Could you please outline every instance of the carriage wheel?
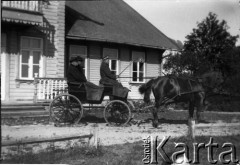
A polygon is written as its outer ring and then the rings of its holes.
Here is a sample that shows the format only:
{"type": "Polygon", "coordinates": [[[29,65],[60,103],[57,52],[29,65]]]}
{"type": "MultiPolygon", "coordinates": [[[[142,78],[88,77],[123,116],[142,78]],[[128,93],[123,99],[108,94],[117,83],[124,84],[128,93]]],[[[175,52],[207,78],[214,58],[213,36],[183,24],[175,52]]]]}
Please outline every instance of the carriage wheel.
{"type": "Polygon", "coordinates": [[[104,113],[104,118],[107,123],[111,125],[116,125],[118,126],[123,125],[128,123],[131,118],[131,111],[129,107],[125,102],[118,100],[113,100],[115,101],[111,101],[105,106],[104,113]]]}
{"type": "Polygon", "coordinates": [[[76,97],[72,95],[68,94],[63,94],[58,96],[51,102],[50,107],[50,119],[56,124],[77,124],[81,120],[83,113],[83,107],[79,99],[76,97]]]}
{"type": "Polygon", "coordinates": [[[127,100],[127,102],[126,102],[129,107],[132,113],[133,112],[135,111],[135,107],[132,101],[127,100]]]}

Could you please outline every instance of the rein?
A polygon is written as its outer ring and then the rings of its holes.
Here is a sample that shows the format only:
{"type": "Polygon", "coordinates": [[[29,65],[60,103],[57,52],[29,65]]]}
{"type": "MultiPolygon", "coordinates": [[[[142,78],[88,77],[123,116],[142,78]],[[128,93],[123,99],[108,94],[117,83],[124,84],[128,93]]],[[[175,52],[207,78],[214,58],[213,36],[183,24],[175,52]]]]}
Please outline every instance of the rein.
{"type": "Polygon", "coordinates": [[[191,91],[187,92],[182,92],[181,94],[180,90],[178,91],[176,95],[170,98],[166,97],[165,98],[163,101],[162,105],[164,105],[170,100],[172,100],[179,96],[189,94],[197,93],[202,91],[203,90],[199,90],[193,91],[193,88],[191,82],[192,81],[199,83],[203,85],[202,83],[197,80],[199,79],[195,79],[186,77],[179,77],[172,75],[164,75],[170,79],[175,79],[176,82],[179,87],[180,87],[178,80],[178,78],[180,79],[187,80],[189,84],[191,91]]]}
{"type": "Polygon", "coordinates": [[[119,72],[121,73],[117,76],[119,76],[130,66],[133,62],[132,60],[129,65],[123,70],[121,71],[123,72],[119,72]]]}

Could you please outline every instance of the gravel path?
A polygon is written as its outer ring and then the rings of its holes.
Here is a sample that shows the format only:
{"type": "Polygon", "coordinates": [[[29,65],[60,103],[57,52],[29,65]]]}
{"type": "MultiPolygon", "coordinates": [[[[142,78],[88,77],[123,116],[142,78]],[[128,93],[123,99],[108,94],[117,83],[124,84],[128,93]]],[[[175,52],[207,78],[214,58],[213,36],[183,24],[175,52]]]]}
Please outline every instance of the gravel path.
{"type": "MultiPolygon", "coordinates": [[[[172,114],[167,114],[161,117],[168,117],[175,114],[176,119],[172,120],[167,119],[163,121],[161,118],[162,123],[157,128],[153,128],[151,123],[143,123],[139,126],[135,125],[124,127],[115,127],[109,126],[105,123],[101,122],[97,123],[90,122],[86,125],[82,124],[74,126],[55,127],[53,124],[43,124],[44,122],[40,124],[34,123],[35,124],[19,125],[2,125],[2,144],[16,143],[29,141],[44,140],[54,138],[61,138],[66,137],[81,136],[93,134],[94,136],[90,140],[85,138],[84,140],[78,139],[74,142],[88,142],[93,145],[99,142],[100,144],[105,146],[117,144],[132,143],[143,139],[149,136],[157,136],[160,138],[167,136],[175,137],[186,136],[188,135],[188,127],[186,123],[180,115],[185,116],[182,111],[176,115],[177,112],[171,112],[172,114]]],[[[240,121],[239,114],[231,115],[231,117],[227,117],[224,113],[225,118],[229,120],[215,120],[218,119],[222,119],[223,117],[216,114],[212,115],[207,114],[208,118],[214,118],[213,123],[203,123],[196,125],[196,135],[205,136],[217,136],[236,135],[240,135],[240,121]]],[[[38,144],[34,144],[31,146],[26,147],[26,145],[21,148],[17,147],[2,147],[2,153],[7,154],[12,151],[21,152],[27,148],[33,150],[37,152],[40,150],[45,149],[52,145],[52,143],[42,143],[38,144]]],[[[69,146],[69,141],[62,142],[55,142],[54,145],[62,148],[66,148],[66,146],[69,146]]],[[[147,119],[149,117],[147,114],[143,116],[147,119]]],[[[72,144],[74,143],[72,140],[72,144]]]]}
{"type": "MultiPolygon", "coordinates": [[[[106,145],[121,144],[129,142],[130,143],[141,140],[149,135],[162,137],[167,136],[176,137],[183,136],[187,135],[188,131],[188,126],[185,124],[162,124],[157,127],[159,128],[153,128],[150,123],[146,123],[139,125],[141,126],[134,125],[126,127],[115,127],[107,126],[105,123],[95,124],[92,123],[87,125],[82,125],[71,127],[56,127],[53,125],[36,125],[14,126],[2,126],[2,142],[3,144],[10,141],[24,141],[45,139],[49,138],[58,137],[67,137],[94,134],[95,138],[99,138],[102,145],[106,145]]],[[[215,123],[213,124],[198,124],[196,131],[196,135],[212,136],[231,135],[236,135],[240,134],[240,123],[215,123]]]]}

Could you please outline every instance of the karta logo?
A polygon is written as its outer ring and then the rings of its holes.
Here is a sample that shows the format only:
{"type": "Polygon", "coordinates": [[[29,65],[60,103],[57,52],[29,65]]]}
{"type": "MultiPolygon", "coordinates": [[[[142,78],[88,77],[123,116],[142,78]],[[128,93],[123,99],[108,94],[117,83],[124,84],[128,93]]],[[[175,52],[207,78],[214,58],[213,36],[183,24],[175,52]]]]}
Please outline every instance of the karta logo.
{"type": "Polygon", "coordinates": [[[200,148],[207,150],[207,156],[208,162],[212,164],[216,164],[218,161],[224,164],[234,163],[238,163],[239,161],[236,157],[237,153],[236,152],[236,148],[232,143],[226,142],[228,143],[223,143],[221,146],[217,143],[214,143],[212,137],[210,137],[209,141],[207,144],[201,143],[193,143],[192,146],[193,150],[192,148],[193,155],[192,159],[189,158],[189,154],[190,150],[188,145],[184,143],[173,143],[175,144],[173,152],[174,151],[171,155],[166,153],[164,149],[165,145],[166,147],[167,145],[168,140],[169,142],[170,136],[164,137],[158,144],[158,136],[154,137],[150,136],[144,139],[143,138],[144,144],[143,143],[144,151],[144,158],[141,160],[146,164],[158,164],[158,160],[159,156],[164,162],[171,164],[172,163],[182,164],[184,160],[185,161],[187,161],[184,163],[200,164],[199,158],[199,154],[200,148]],[[213,155],[220,146],[223,150],[218,156],[217,160],[213,155]],[[176,160],[179,158],[185,158],[183,159],[179,159],[182,161],[176,160]],[[182,150],[178,150],[179,147],[182,150]]]}

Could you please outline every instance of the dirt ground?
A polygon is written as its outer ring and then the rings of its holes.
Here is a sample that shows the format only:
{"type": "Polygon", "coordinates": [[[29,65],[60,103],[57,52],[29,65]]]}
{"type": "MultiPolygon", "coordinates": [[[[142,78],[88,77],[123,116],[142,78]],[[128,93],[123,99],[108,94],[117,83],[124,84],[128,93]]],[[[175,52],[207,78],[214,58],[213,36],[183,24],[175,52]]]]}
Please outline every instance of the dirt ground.
{"type": "MultiPolygon", "coordinates": [[[[18,126],[2,126],[2,138],[3,142],[9,140],[13,141],[28,140],[37,140],[49,138],[54,137],[61,137],[76,136],[94,134],[95,138],[99,138],[102,145],[110,145],[117,144],[130,143],[141,140],[149,136],[157,136],[161,137],[168,136],[175,137],[186,136],[188,132],[188,126],[184,124],[163,124],[158,126],[158,128],[154,128],[148,123],[143,124],[140,126],[134,125],[127,127],[117,127],[105,126],[107,125],[102,123],[100,124],[91,124],[72,127],[56,127],[53,125],[40,125],[18,126]]],[[[239,135],[240,133],[240,123],[216,123],[212,124],[199,124],[196,130],[196,135],[209,136],[239,135]]]]}
{"type": "MultiPolygon", "coordinates": [[[[147,122],[139,125],[135,124],[123,127],[119,127],[109,126],[104,122],[100,120],[97,122],[88,122],[87,126],[86,124],[81,124],[73,126],[55,127],[54,124],[40,124],[42,123],[27,125],[18,125],[12,126],[6,125],[2,125],[2,143],[4,144],[13,142],[28,141],[36,140],[47,139],[55,137],[66,137],[86,135],[93,134],[93,138],[89,141],[93,144],[97,142],[101,145],[107,146],[117,144],[132,143],[143,139],[149,136],[157,136],[160,138],[167,136],[175,137],[188,136],[188,131],[189,131],[186,118],[177,118],[170,120],[173,115],[167,114],[169,118],[163,119],[162,118],[158,128],[153,128],[150,120],[147,122]]],[[[236,135],[240,135],[240,115],[233,114],[232,116],[226,118],[226,114],[217,115],[212,115],[216,117],[214,117],[207,115],[203,117],[206,121],[196,125],[196,136],[215,136],[236,135]],[[217,118],[218,120],[212,121],[210,119],[217,118]],[[210,122],[206,122],[209,117],[210,122]],[[220,120],[221,118],[226,120],[220,120]]],[[[145,116],[145,118],[149,118],[149,114],[140,114],[140,116],[145,116]]],[[[9,148],[6,148],[2,150],[6,153],[9,148]]],[[[177,112],[172,113],[179,117],[177,112]]]]}

